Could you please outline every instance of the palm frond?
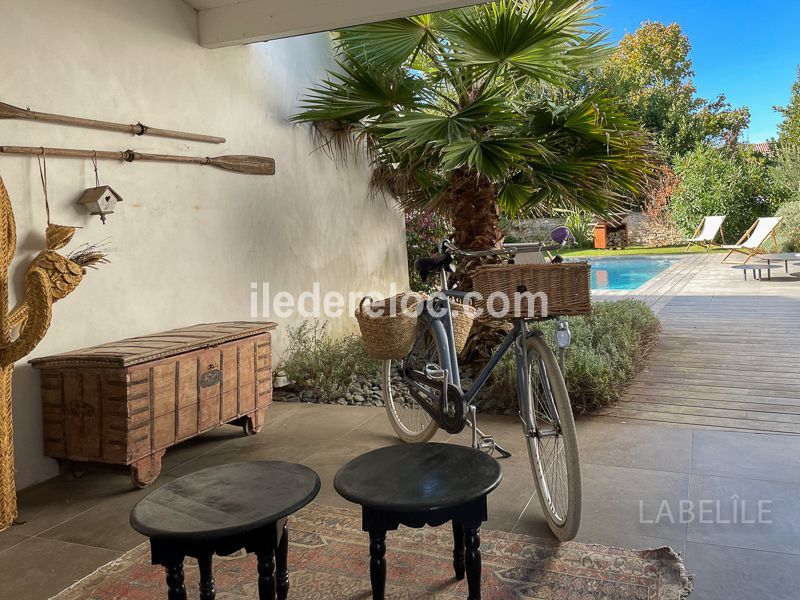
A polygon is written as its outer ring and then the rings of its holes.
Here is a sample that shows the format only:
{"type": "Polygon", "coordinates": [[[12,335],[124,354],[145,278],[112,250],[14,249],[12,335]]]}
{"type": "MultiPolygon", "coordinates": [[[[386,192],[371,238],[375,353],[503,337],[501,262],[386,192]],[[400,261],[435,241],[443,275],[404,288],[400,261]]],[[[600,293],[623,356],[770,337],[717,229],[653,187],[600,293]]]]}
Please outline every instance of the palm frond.
{"type": "Polygon", "coordinates": [[[438,37],[437,29],[441,23],[441,16],[437,14],[425,14],[421,15],[352,27],[337,32],[337,44],[340,51],[363,62],[387,69],[397,68],[416,57],[426,47],[436,45],[438,37]]]}
{"type": "Polygon", "coordinates": [[[337,121],[354,122],[371,118],[378,118],[387,113],[403,107],[411,108],[418,107],[423,96],[422,82],[401,70],[386,71],[369,64],[346,60],[339,60],[338,65],[340,70],[330,72],[326,80],[311,90],[301,103],[302,111],[292,117],[293,121],[299,122],[318,121],[337,121]]]}
{"type": "Polygon", "coordinates": [[[526,174],[533,190],[527,201],[521,202],[518,195],[509,197],[507,208],[511,214],[528,209],[538,204],[577,207],[600,214],[619,208],[643,192],[653,172],[657,157],[650,137],[634,122],[617,109],[613,99],[601,94],[595,94],[572,106],[555,107],[544,103],[532,110],[525,134],[531,136],[538,136],[550,151],[545,160],[529,162],[526,174]]]}
{"type": "Polygon", "coordinates": [[[484,135],[493,129],[514,127],[521,116],[512,111],[502,96],[502,89],[498,88],[477,97],[467,106],[453,110],[452,106],[446,107],[449,111],[443,108],[441,113],[429,112],[404,112],[374,126],[372,130],[390,143],[402,146],[421,147],[430,144],[437,148],[484,135]]]}
{"type": "Polygon", "coordinates": [[[515,76],[559,86],[569,81],[581,70],[594,66],[604,59],[608,48],[603,42],[608,33],[594,25],[596,10],[591,0],[501,0],[486,5],[451,13],[448,33],[458,51],[451,59],[457,63],[478,66],[496,77],[506,71],[515,76]]]}
{"type": "Polygon", "coordinates": [[[509,137],[505,138],[473,139],[455,142],[446,146],[442,150],[442,167],[446,170],[453,170],[464,167],[470,169],[495,181],[504,179],[509,173],[525,164],[527,157],[533,154],[537,149],[533,140],[509,137]]]}
{"type": "Polygon", "coordinates": [[[337,33],[338,66],[302,100],[302,111],[292,120],[316,123],[324,150],[341,154],[360,144],[366,146],[374,168],[373,189],[395,195],[404,206],[455,207],[454,172],[480,182],[483,198],[494,206],[495,199],[510,214],[533,214],[551,206],[578,207],[602,215],[641,193],[647,182],[654,156],[652,143],[639,124],[625,116],[614,99],[598,93],[580,100],[563,87],[572,77],[603,60],[607,52],[606,31],[594,24],[597,13],[593,0],[498,0],[481,6],[351,28],[337,33]]]}

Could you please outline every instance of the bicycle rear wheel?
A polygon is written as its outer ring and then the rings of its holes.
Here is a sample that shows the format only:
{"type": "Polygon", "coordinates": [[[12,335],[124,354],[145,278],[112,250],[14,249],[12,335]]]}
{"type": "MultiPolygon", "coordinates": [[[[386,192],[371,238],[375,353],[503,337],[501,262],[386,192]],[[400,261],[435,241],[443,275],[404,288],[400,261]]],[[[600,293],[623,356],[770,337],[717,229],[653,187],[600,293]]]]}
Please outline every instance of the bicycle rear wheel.
{"type": "Polygon", "coordinates": [[[434,364],[439,367],[442,363],[442,354],[428,325],[423,334],[418,338],[410,354],[401,360],[388,360],[384,362],[382,382],[384,403],[390,423],[400,439],[408,443],[423,443],[429,441],[436,433],[438,425],[413,397],[402,376],[403,368],[409,366],[415,370],[424,371],[427,364],[434,364]]]}
{"type": "Polygon", "coordinates": [[[532,471],[537,489],[537,495],[551,531],[560,541],[572,540],[577,534],[581,522],[582,500],[581,476],[575,425],[571,407],[564,379],[555,356],[540,334],[529,337],[527,345],[528,361],[527,369],[528,373],[527,394],[520,398],[520,408],[532,471]]]}

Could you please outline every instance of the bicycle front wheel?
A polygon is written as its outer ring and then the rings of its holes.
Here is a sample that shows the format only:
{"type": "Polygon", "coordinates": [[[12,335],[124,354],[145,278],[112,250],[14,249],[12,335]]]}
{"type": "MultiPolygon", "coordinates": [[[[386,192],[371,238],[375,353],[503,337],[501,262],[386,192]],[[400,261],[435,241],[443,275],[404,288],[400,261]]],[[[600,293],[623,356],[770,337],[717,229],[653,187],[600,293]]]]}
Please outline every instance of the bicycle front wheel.
{"type": "Polygon", "coordinates": [[[390,360],[384,361],[382,384],[384,403],[390,423],[400,439],[408,443],[423,443],[429,441],[436,433],[439,426],[414,398],[403,378],[403,368],[407,366],[414,370],[423,371],[427,365],[442,366],[442,353],[429,326],[417,340],[410,354],[401,360],[390,360]]]}
{"type": "Polygon", "coordinates": [[[581,476],[575,424],[564,379],[555,356],[541,335],[534,335],[528,338],[527,393],[520,398],[520,408],[530,461],[540,503],[551,531],[561,541],[571,540],[576,536],[580,525],[582,506],[581,476]]]}

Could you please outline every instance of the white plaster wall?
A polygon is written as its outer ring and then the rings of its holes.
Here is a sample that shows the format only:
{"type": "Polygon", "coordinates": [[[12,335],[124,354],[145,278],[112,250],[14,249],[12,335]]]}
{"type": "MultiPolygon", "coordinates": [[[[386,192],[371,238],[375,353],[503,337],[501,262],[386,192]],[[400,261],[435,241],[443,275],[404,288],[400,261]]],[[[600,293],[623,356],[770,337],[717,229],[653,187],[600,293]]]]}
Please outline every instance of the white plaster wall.
{"type": "MultiPolygon", "coordinates": [[[[389,281],[407,282],[402,216],[368,194],[368,170],[364,165],[339,169],[315,147],[308,128],[288,124],[304,88],[316,82],[330,62],[330,40],[326,34],[217,50],[204,49],[197,44],[196,12],[179,0],[0,0],[0,101],[37,110],[127,122],[225,136],[229,142],[219,146],[118,134],[18,121],[0,121],[0,144],[119,150],[197,155],[254,154],[276,158],[276,177],[243,176],[207,167],[160,164],[99,162],[101,182],[112,185],[125,199],[105,226],[73,205],[82,190],[95,184],[90,160],[54,159],[47,161],[53,222],[82,226],[71,246],[111,238],[112,263],[89,273],[75,293],[55,305],[52,328],[32,356],[39,356],[132,336],[203,322],[250,318],[250,283],[268,281],[273,291],[284,290],[298,294],[319,280],[322,290],[387,290],[389,281]]],[[[12,197],[19,233],[14,279],[19,290],[23,265],[42,248],[46,220],[36,158],[0,155],[0,172],[12,197]]],[[[42,455],[40,404],[37,373],[22,360],[15,371],[14,408],[18,487],[24,487],[56,474],[56,464],[42,455]]],[[[351,318],[338,322],[339,329],[353,327],[351,318]]]]}

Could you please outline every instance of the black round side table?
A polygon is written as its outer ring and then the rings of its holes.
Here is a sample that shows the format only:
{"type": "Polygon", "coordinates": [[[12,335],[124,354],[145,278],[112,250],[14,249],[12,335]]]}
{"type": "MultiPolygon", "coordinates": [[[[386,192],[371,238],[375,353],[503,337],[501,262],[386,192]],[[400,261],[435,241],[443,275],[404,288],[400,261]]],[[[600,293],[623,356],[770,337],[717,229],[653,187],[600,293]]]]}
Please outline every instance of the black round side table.
{"type": "Polygon", "coordinates": [[[487,497],[500,483],[502,476],[500,465],[492,457],[471,448],[451,444],[430,443],[388,446],[359,456],[342,467],[335,477],[334,487],[344,498],[362,506],[362,530],[370,534],[370,576],[374,600],[384,599],[386,577],[385,540],[387,531],[396,530],[401,525],[417,528],[427,525],[436,527],[452,521],[454,540],[454,569],[457,580],[467,577],[469,593],[468,600],[480,600],[481,555],[480,550],[480,526],[488,519],[487,497]]]}
{"type": "Polygon", "coordinates": [[[730,268],[737,270],[741,270],[744,275],[744,280],[747,281],[747,270],[752,271],[753,280],[763,280],[762,271],[766,270],[768,276],[768,280],[771,280],[771,270],[780,268],[780,265],[767,263],[768,264],[760,263],[748,263],[744,264],[734,265],[730,268]]]}
{"type": "Polygon", "coordinates": [[[212,567],[212,555],[226,556],[243,549],[257,555],[259,600],[287,599],[289,584],[287,564],[288,544],[287,517],[312,501],[320,491],[319,475],[305,466],[284,462],[243,462],[208,468],[180,478],[163,486],[137,503],[131,511],[130,522],[135,530],[150,538],[152,564],[165,566],[169,600],[185,600],[187,596],[184,580],[183,562],[186,556],[197,558],[200,574],[200,600],[214,600],[216,595],[212,567]]]}

